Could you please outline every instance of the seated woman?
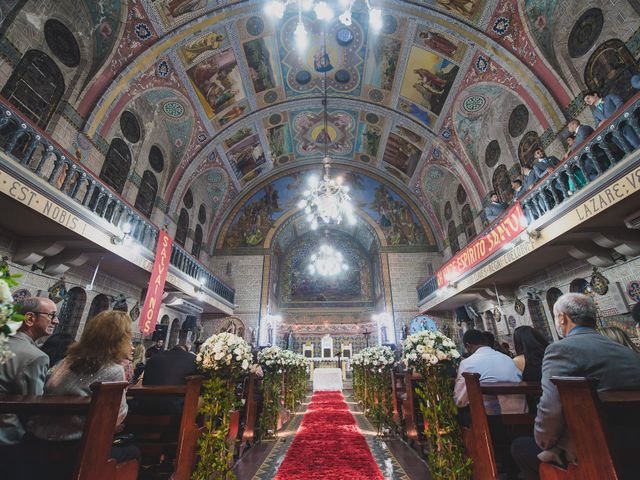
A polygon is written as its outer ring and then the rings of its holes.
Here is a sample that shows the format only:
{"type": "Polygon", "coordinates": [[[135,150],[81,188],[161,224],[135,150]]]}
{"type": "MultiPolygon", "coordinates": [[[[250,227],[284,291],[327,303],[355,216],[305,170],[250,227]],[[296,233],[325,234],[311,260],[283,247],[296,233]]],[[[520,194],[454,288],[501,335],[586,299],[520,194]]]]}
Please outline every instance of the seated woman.
{"type": "MultiPolygon", "coordinates": [[[[44,395],[72,395],[91,396],[90,385],[96,382],[125,381],[125,375],[121,362],[131,354],[131,318],[126,312],[116,311],[104,311],[95,316],[86,323],[80,341],[69,347],[66,357],[53,368],[46,381],[44,388],[44,395]]],[[[85,420],[83,416],[63,416],[51,417],[39,415],[30,419],[28,429],[35,441],[57,442],[62,448],[67,447],[72,450],[80,442],[85,420]]],[[[120,463],[139,457],[139,450],[134,446],[114,446],[110,455],[120,463]]],[[[123,393],[117,421],[118,425],[122,423],[127,413],[127,403],[123,393]]],[[[64,467],[73,468],[72,464],[64,467]]]]}
{"type": "MultiPolygon", "coordinates": [[[[540,382],[542,374],[542,362],[545,350],[548,345],[547,340],[536,330],[532,326],[524,325],[516,328],[513,333],[514,347],[516,355],[513,360],[517,367],[522,373],[522,381],[527,382],[540,382]]],[[[539,397],[528,395],[527,400],[529,412],[535,414],[539,397]]]]}

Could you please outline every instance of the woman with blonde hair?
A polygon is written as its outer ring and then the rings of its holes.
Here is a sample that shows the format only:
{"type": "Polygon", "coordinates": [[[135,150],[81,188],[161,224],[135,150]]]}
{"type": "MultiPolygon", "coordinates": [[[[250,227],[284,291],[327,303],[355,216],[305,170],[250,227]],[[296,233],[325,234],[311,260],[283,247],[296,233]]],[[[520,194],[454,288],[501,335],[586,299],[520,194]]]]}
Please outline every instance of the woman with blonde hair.
{"type": "Polygon", "coordinates": [[[618,327],[611,326],[609,327],[603,327],[598,330],[600,334],[606,336],[612,340],[629,348],[638,353],[640,353],[640,349],[636,346],[625,331],[618,327]]]}
{"type": "MultiPolygon", "coordinates": [[[[67,356],[53,368],[44,386],[44,395],[72,395],[91,396],[90,385],[96,382],[124,381],[126,377],[121,362],[130,356],[132,347],[131,340],[131,318],[127,312],[109,310],[101,312],[86,323],[79,341],[69,347],[67,356]]],[[[81,416],[63,416],[49,417],[40,415],[32,417],[29,423],[29,432],[37,439],[54,442],[71,447],[80,442],[85,419],[81,416]]],[[[119,463],[138,457],[140,453],[136,446],[112,447],[112,455],[119,463]]],[[[127,413],[127,405],[124,393],[117,420],[118,425],[122,423],[127,413]]]]}
{"type": "Polygon", "coordinates": [[[132,363],[134,369],[133,377],[130,382],[134,384],[138,381],[144,370],[146,357],[146,349],[142,343],[138,343],[134,349],[132,363]]]}

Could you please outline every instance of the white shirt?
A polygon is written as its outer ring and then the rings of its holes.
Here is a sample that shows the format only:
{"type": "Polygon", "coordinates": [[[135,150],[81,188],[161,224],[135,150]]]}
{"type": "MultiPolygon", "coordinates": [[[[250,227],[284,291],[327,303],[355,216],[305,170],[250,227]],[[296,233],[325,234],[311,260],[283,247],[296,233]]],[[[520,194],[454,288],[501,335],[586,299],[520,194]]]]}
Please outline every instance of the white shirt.
{"type": "MultiPolygon", "coordinates": [[[[487,346],[479,348],[476,352],[461,362],[459,366],[454,389],[454,401],[458,407],[466,407],[469,403],[465,381],[461,373],[468,372],[480,374],[480,382],[518,382],[522,381],[521,373],[511,358],[487,346]]],[[[483,395],[487,415],[514,414],[527,412],[526,396],[522,395],[513,395],[497,396],[483,395]]]]}

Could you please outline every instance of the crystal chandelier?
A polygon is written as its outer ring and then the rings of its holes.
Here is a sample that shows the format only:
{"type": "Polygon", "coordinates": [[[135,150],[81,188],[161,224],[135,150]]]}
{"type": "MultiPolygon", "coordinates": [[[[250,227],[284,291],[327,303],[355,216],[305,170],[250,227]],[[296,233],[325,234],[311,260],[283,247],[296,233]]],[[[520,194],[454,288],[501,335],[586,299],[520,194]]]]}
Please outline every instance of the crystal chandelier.
{"type": "MultiPolygon", "coordinates": [[[[269,16],[279,19],[283,18],[286,9],[291,5],[296,4],[298,13],[298,20],[296,28],[294,32],[294,38],[296,46],[300,52],[304,52],[308,45],[308,36],[307,31],[302,20],[302,12],[313,10],[317,20],[324,21],[330,21],[334,16],[334,11],[330,5],[324,1],[306,0],[272,0],[267,3],[265,7],[265,13],[269,16]]],[[[369,22],[373,31],[376,32],[382,28],[382,9],[372,6],[369,0],[363,0],[366,6],[369,14],[369,22]]],[[[348,26],[352,25],[352,9],[356,0],[339,0],[339,6],[343,9],[338,18],[343,25],[348,26]]]]}
{"type": "Polygon", "coordinates": [[[320,245],[319,252],[310,256],[309,272],[313,275],[330,276],[334,276],[344,271],[348,270],[348,264],[344,261],[342,253],[327,244],[320,245]]]}
{"type": "MultiPolygon", "coordinates": [[[[315,176],[311,176],[308,181],[308,189],[303,192],[303,198],[297,206],[305,211],[307,220],[313,230],[317,229],[320,222],[324,224],[340,224],[344,218],[351,224],[356,224],[348,185],[343,185],[343,179],[340,175],[334,179],[330,176],[331,159],[328,154],[328,144],[329,138],[327,104],[327,74],[325,70],[324,76],[323,111],[323,127],[322,138],[324,146],[323,171],[323,176],[321,180],[315,176]]],[[[326,34],[324,44],[326,52],[326,34]]]]}

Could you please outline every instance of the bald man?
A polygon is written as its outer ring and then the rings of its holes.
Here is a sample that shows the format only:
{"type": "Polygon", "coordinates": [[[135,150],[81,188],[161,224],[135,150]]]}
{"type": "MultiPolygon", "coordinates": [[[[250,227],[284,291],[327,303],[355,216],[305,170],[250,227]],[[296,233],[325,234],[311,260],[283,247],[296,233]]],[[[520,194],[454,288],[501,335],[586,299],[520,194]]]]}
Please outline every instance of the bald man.
{"type": "MultiPolygon", "coordinates": [[[[49,364],[49,357],[37,347],[35,341],[42,337],[52,335],[58,323],[56,304],[46,297],[29,297],[24,300],[20,306],[19,311],[24,316],[24,320],[15,335],[9,337],[8,346],[14,355],[10,359],[0,366],[0,393],[19,395],[42,395],[45,377],[49,364]]],[[[24,430],[17,416],[13,415],[0,415],[0,447],[19,443],[24,434],[24,430]]]]}

